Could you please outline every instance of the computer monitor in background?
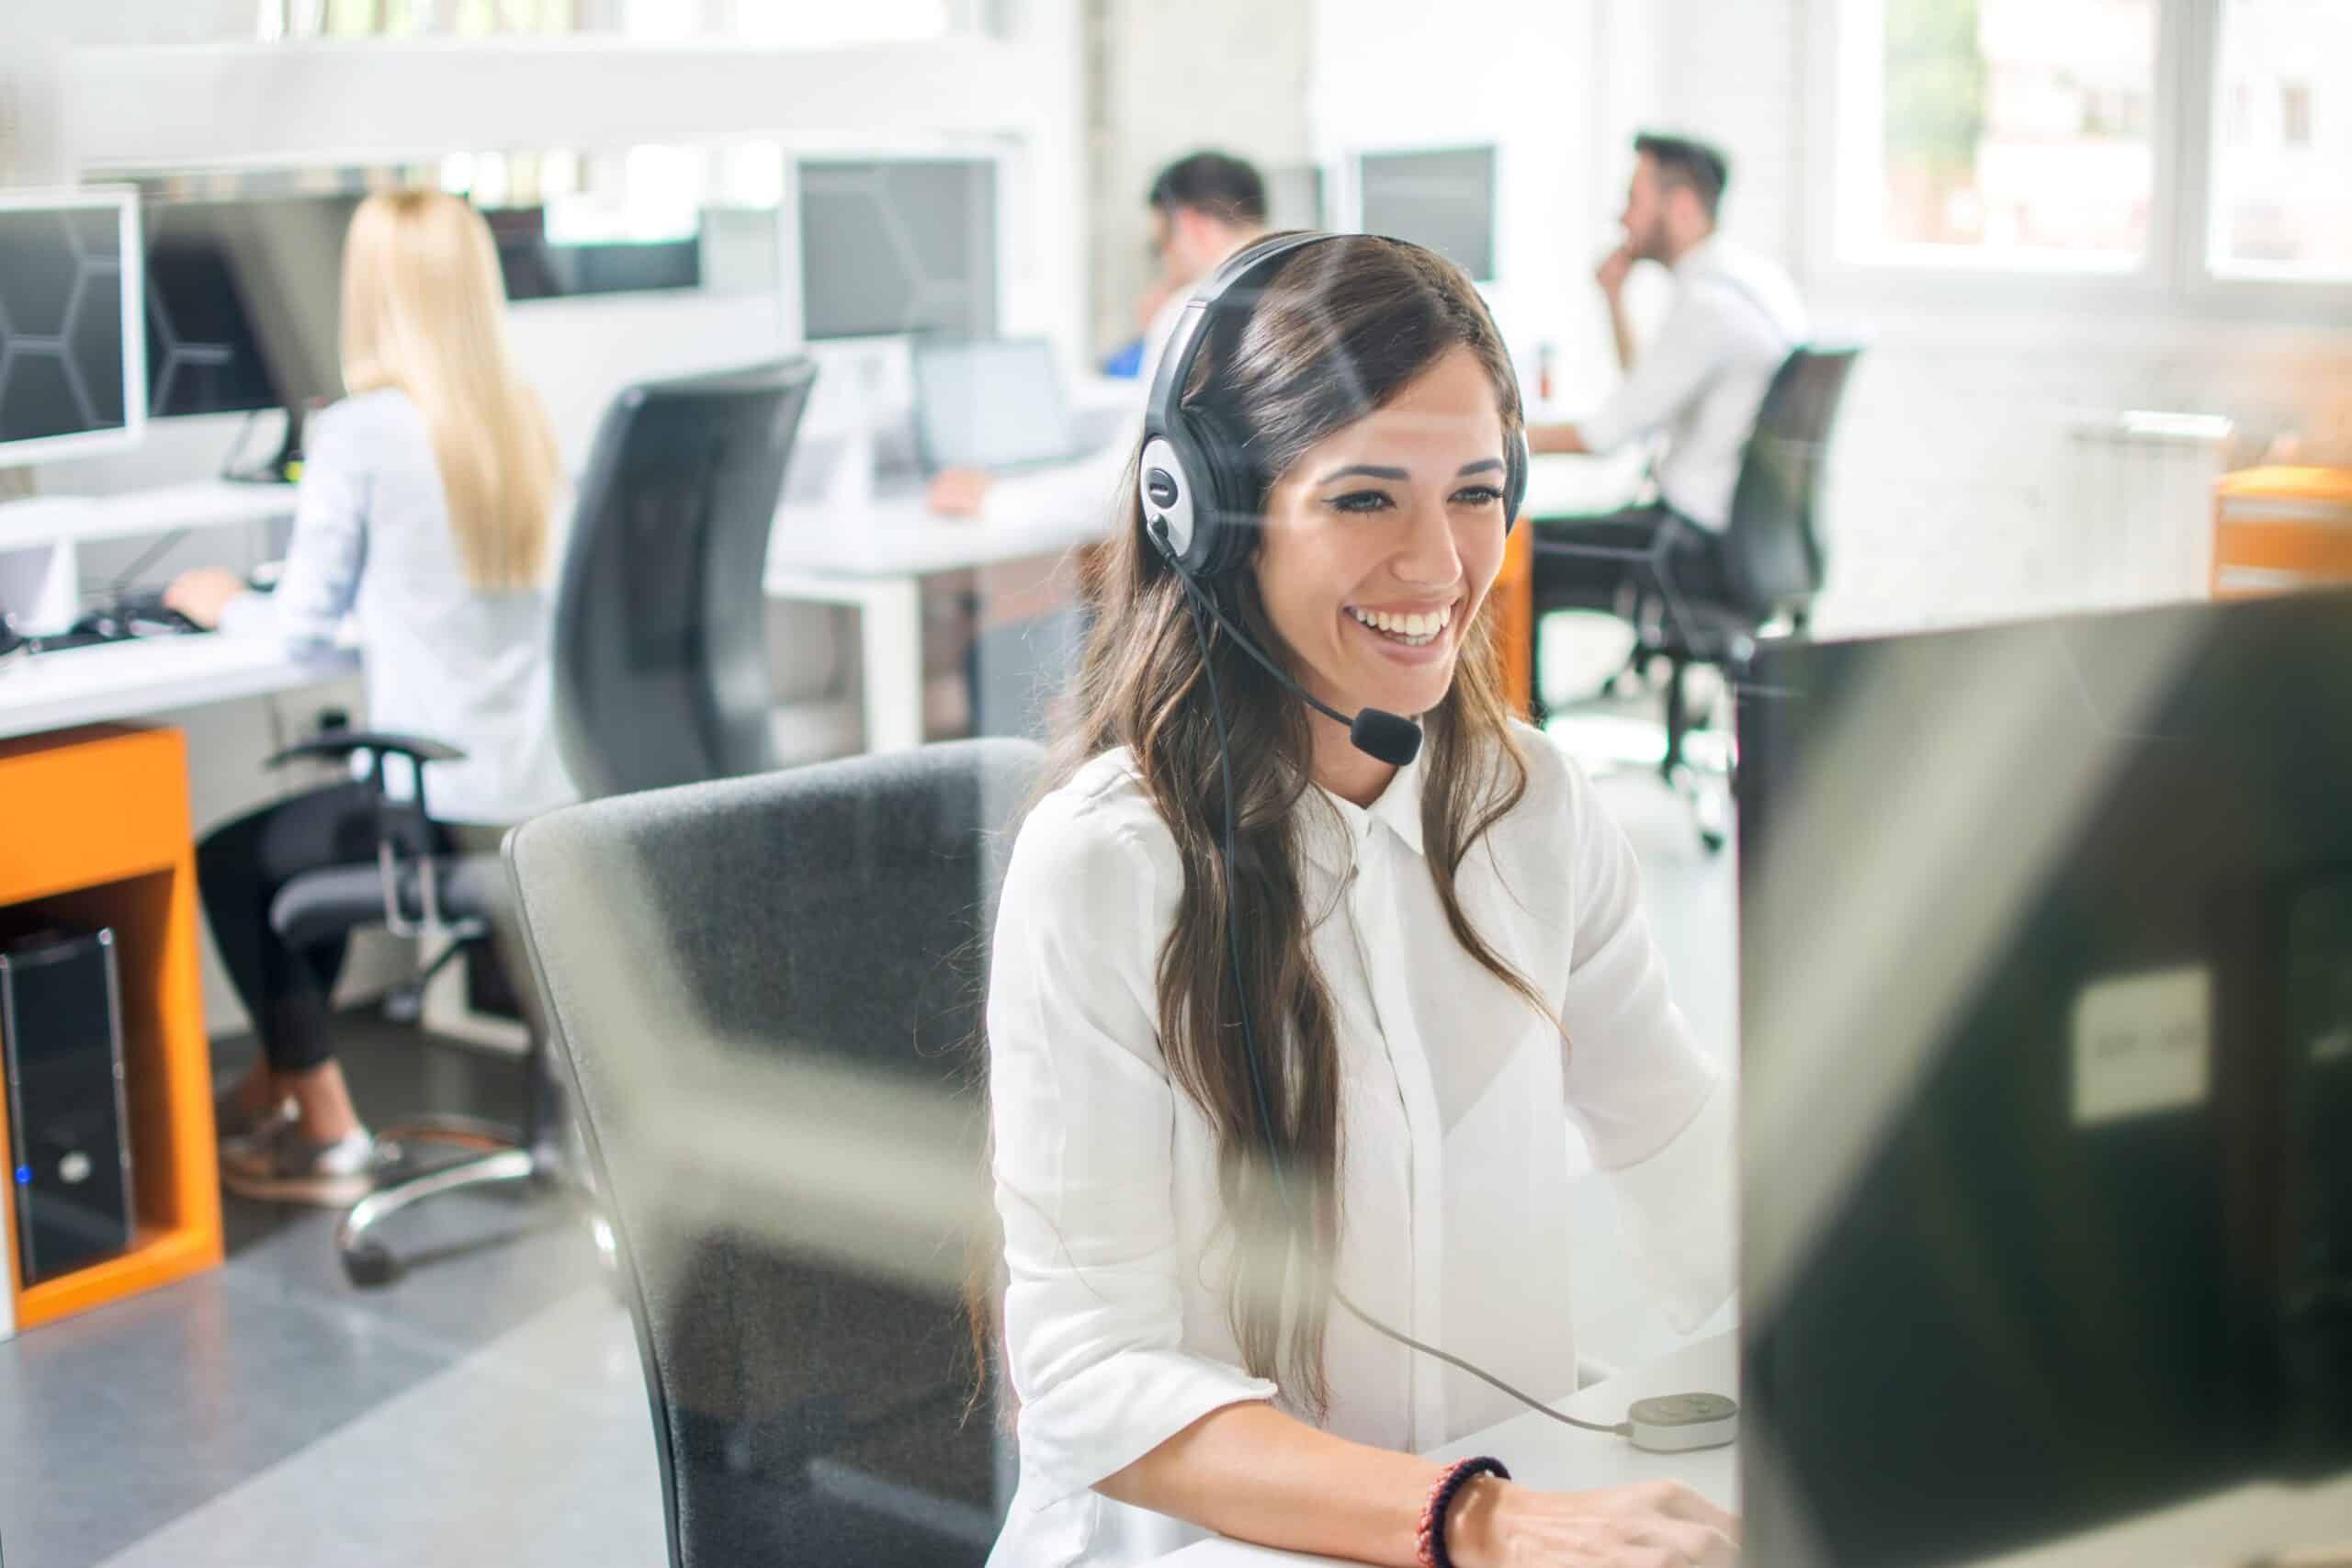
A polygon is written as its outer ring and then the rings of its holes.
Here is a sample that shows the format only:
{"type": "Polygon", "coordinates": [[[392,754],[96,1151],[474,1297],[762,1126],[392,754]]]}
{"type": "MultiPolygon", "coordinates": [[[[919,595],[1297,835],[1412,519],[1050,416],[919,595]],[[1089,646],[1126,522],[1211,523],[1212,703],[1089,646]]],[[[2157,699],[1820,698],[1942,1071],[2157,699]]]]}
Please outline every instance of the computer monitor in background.
{"type": "Polygon", "coordinates": [[[918,454],[926,469],[973,468],[997,471],[1068,459],[1078,454],[1071,419],[1050,343],[1043,338],[1007,340],[922,340],[915,344],[912,360],[918,454]]]}
{"type": "Polygon", "coordinates": [[[1496,276],[1496,149],[1490,146],[1443,150],[1363,153],[1357,161],[1359,226],[1364,232],[1399,237],[1434,250],[1458,264],[1476,282],[1490,282],[1496,276]]]}
{"type": "Polygon", "coordinates": [[[1763,652],[1740,701],[1744,1506],[1753,1561],[1896,1566],[1974,1561],[2254,1483],[2316,1477],[2352,1466],[2352,595],[2140,612],[1763,652]]]}
{"type": "Polygon", "coordinates": [[[0,191],[0,467],[42,461],[134,445],[141,438],[147,409],[139,211],[131,190],[0,191]]]}
{"type": "Polygon", "coordinates": [[[1268,227],[1273,231],[1322,230],[1330,224],[1325,205],[1323,170],[1317,164],[1273,165],[1265,171],[1268,227]]]}
{"type": "Polygon", "coordinates": [[[492,234],[507,299],[516,301],[599,294],[696,289],[703,285],[703,238],[698,234],[670,240],[552,243],[547,236],[547,211],[542,206],[483,209],[482,214],[492,234]]]}
{"type": "Polygon", "coordinates": [[[350,197],[287,197],[220,201],[166,201],[151,204],[149,254],[154,286],[149,291],[154,414],[175,416],[284,408],[289,415],[287,441],[272,470],[280,471],[299,451],[300,416],[307,409],[342,396],[339,333],[342,262],[345,232],[359,198],[350,197]]]}
{"type": "Polygon", "coordinates": [[[150,203],[145,211],[147,348],[151,417],[163,418],[261,411],[280,405],[227,255],[201,215],[207,209],[183,203],[150,203]]]}
{"type": "Polygon", "coordinates": [[[998,172],[989,158],[805,159],[796,164],[798,288],[803,335],[810,340],[921,333],[981,338],[996,335],[999,285],[998,172]]]}

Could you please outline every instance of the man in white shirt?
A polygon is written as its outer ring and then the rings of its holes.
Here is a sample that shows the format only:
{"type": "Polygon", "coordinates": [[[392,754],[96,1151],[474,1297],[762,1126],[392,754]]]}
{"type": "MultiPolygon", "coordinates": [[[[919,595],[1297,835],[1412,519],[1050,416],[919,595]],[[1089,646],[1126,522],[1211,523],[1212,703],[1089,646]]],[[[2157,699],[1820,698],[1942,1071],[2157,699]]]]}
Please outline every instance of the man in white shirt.
{"type": "Polygon", "coordinates": [[[1098,514],[1107,528],[1118,507],[1125,471],[1141,442],[1143,403],[1170,336],[1194,287],[1226,258],[1266,232],[1267,204],[1263,178],[1250,163],[1216,152],[1199,152],[1170,164],[1156,176],[1147,197],[1152,210],[1153,245],[1163,271],[1157,286],[1159,301],[1145,329],[1133,416],[1122,422],[1119,435],[1090,458],[1013,475],[997,475],[978,469],[947,469],[933,478],[927,495],[932,511],[942,514],[1033,522],[1077,520],[1098,514]]]}
{"type": "MultiPolygon", "coordinates": [[[[1663,434],[1668,447],[1656,466],[1657,502],[1606,517],[1539,520],[1537,544],[1646,551],[1663,529],[1675,535],[1673,571],[1679,590],[1702,597],[1723,597],[1728,590],[1719,551],[1744,449],[1772,375],[1807,333],[1804,307],[1781,267],[1717,233],[1716,220],[1728,170],[1721,152],[1688,139],[1647,134],[1635,138],[1637,158],[1622,220],[1626,240],[1597,270],[1625,381],[1600,412],[1579,423],[1531,427],[1530,446],[1536,453],[1603,453],[1663,434]],[[1668,266],[1677,278],[1678,295],[1654,343],[1637,353],[1623,299],[1623,285],[1634,263],[1647,260],[1668,266]]],[[[1611,608],[1628,569],[1625,559],[1539,550],[1535,570],[1538,602],[1553,608],[1576,602],[1611,608]]]]}

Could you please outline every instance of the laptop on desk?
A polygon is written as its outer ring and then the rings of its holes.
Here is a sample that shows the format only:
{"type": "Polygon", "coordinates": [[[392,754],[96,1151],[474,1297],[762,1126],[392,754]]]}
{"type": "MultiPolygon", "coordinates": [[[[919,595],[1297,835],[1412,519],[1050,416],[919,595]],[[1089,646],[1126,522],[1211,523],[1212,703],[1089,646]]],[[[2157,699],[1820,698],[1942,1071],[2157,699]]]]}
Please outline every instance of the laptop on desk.
{"type": "Polygon", "coordinates": [[[1050,344],[1043,338],[918,341],[913,351],[914,403],[918,452],[926,473],[962,468],[1006,472],[1065,462],[1085,456],[1050,344]]]}

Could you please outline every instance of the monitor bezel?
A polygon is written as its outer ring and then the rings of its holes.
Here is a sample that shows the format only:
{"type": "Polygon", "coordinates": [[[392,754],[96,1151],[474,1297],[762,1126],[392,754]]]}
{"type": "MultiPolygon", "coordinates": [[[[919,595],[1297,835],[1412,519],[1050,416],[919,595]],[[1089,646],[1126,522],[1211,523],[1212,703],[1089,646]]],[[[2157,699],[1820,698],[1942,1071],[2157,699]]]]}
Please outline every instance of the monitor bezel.
{"type": "Polygon", "coordinates": [[[0,191],[0,211],[112,209],[117,213],[119,242],[122,260],[120,298],[124,383],[124,421],[119,426],[0,443],[0,468],[17,467],[135,448],[143,442],[149,416],[145,333],[143,238],[138,189],[134,185],[109,185],[0,191]]]}

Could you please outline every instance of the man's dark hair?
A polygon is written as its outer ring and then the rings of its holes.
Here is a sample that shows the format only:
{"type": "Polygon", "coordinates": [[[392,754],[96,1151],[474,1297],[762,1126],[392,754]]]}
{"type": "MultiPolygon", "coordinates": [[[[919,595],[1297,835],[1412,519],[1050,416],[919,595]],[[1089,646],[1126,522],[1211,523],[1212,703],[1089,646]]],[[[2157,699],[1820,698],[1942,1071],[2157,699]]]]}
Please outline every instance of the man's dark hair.
{"type": "Polygon", "coordinates": [[[1712,145],[1686,137],[1645,132],[1635,136],[1634,146],[1637,155],[1652,158],[1661,180],[1669,186],[1680,186],[1692,191],[1711,221],[1714,220],[1728,180],[1728,164],[1725,156],[1712,145]]]}
{"type": "Polygon", "coordinates": [[[1162,170],[1154,180],[1148,197],[1150,206],[1170,215],[1180,208],[1199,211],[1234,227],[1263,227],[1268,210],[1264,182],[1259,171],[1247,161],[1212,151],[1202,151],[1178,160],[1162,170]]]}

